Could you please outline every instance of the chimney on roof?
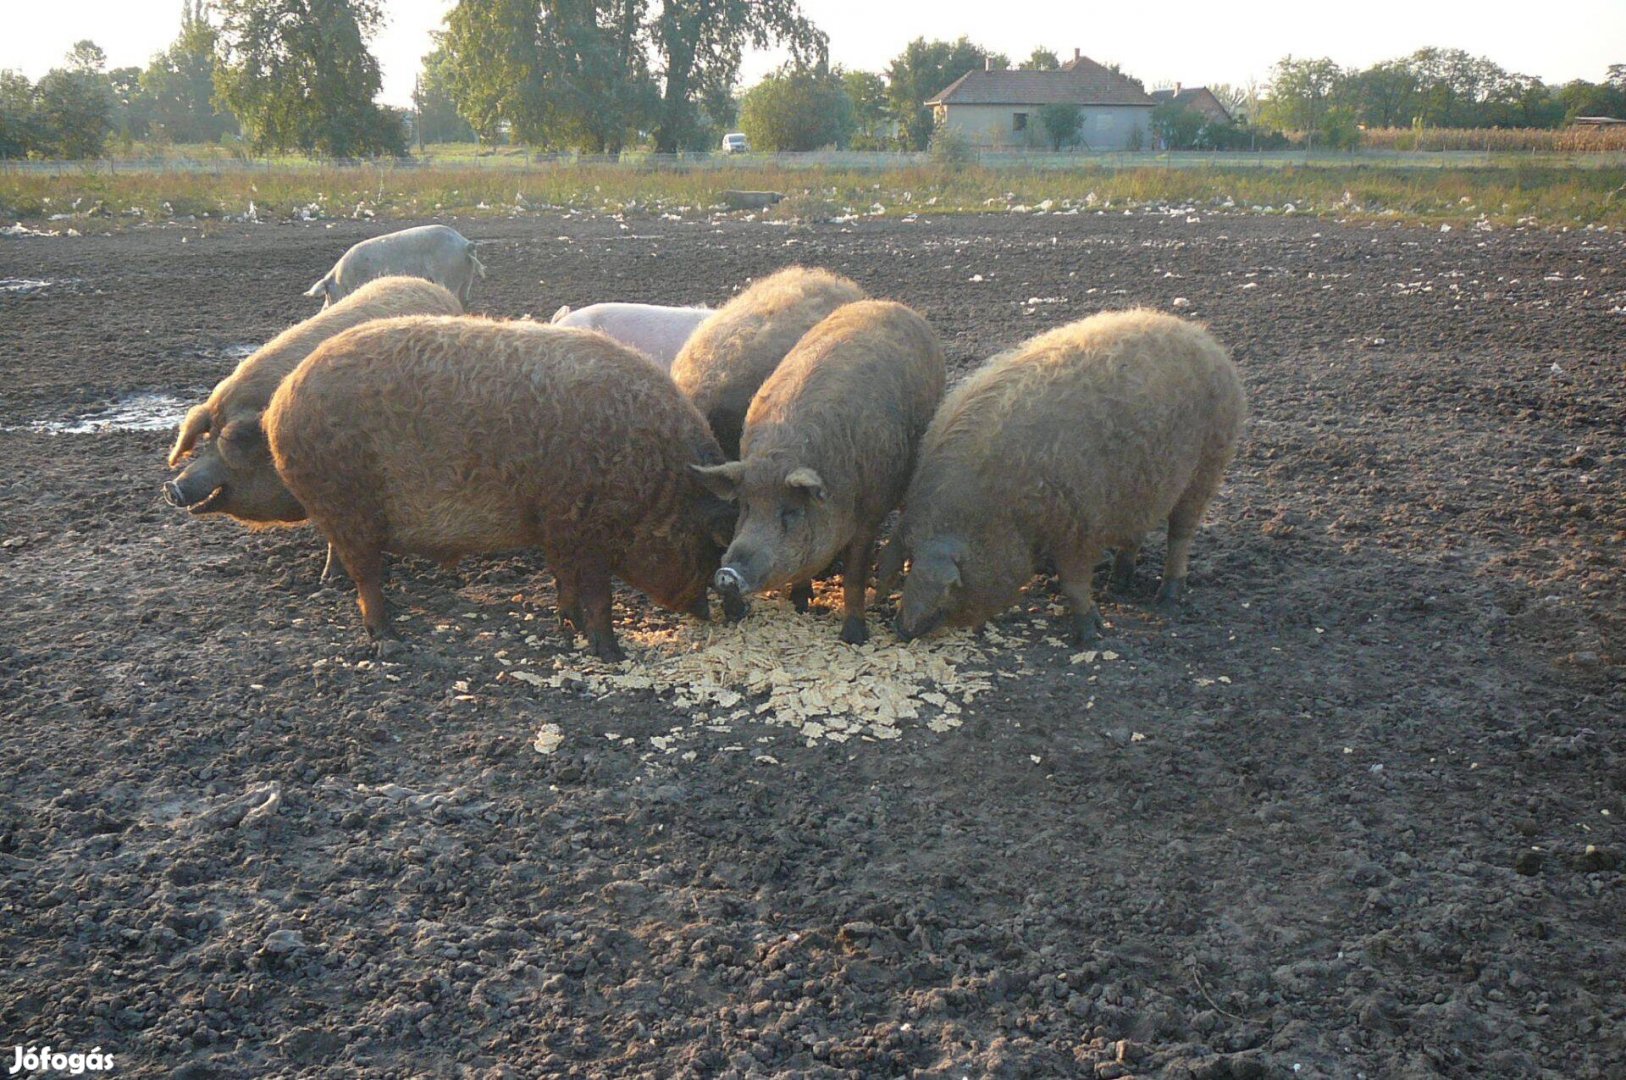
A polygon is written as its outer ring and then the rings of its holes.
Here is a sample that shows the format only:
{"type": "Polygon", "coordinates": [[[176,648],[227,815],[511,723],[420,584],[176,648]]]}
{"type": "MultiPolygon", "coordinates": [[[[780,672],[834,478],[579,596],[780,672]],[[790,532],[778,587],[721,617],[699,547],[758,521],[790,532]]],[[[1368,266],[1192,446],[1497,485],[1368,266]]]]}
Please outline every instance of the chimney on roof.
{"type": "Polygon", "coordinates": [[[985,71],[992,72],[994,69],[993,57],[989,56],[985,58],[985,71]]]}
{"type": "Polygon", "coordinates": [[[1174,87],[1174,93],[1177,98],[1182,91],[1182,85],[1178,80],[1174,87]]]}
{"type": "Polygon", "coordinates": [[[1081,59],[1081,50],[1079,47],[1075,47],[1074,52],[1074,60],[1075,62],[1081,59]]]}

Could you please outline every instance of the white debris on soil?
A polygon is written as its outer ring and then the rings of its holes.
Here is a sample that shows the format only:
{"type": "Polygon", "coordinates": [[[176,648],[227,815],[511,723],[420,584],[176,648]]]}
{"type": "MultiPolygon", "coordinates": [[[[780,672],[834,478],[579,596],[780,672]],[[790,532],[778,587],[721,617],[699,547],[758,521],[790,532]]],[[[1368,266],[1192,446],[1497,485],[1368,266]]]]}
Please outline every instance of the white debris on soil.
{"type": "Polygon", "coordinates": [[[737,721],[792,728],[807,740],[898,739],[902,722],[914,721],[937,733],[960,727],[964,706],[992,685],[986,657],[971,632],[944,633],[904,645],[872,616],[870,643],[856,648],[839,641],[838,585],[824,582],[822,608],[799,615],[785,599],[755,598],[750,615],[737,624],[686,622],[662,629],[623,628],[617,635],[630,660],[612,666],[581,653],[557,657],[548,676],[512,669],[505,674],[539,688],[572,689],[598,696],[649,690],[667,699],[689,722],[651,740],[656,749],[669,754],[687,734],[703,729],[727,733],[737,721]]]}
{"type": "MultiPolygon", "coordinates": [[[[564,738],[563,732],[558,725],[551,723],[544,723],[534,737],[532,745],[534,750],[543,755],[550,755],[556,752],[563,742],[564,738]]],[[[516,676],[530,674],[516,672],[516,676]]]]}

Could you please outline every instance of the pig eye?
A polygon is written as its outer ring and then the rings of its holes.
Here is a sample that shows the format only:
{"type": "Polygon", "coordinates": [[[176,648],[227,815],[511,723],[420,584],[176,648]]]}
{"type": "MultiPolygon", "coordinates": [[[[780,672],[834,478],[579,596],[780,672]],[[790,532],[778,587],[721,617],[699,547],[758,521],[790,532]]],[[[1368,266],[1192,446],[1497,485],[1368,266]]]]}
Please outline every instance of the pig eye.
{"type": "Polygon", "coordinates": [[[780,515],[782,528],[788,529],[801,520],[805,511],[799,506],[788,506],[781,509],[780,515]]]}

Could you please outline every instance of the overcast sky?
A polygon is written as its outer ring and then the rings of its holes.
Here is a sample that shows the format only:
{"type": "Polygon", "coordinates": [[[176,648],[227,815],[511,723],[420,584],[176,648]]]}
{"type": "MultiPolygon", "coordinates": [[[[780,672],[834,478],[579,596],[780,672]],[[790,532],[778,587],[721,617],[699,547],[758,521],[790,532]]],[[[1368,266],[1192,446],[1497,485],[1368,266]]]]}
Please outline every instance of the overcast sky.
{"type": "MultiPolygon", "coordinates": [[[[829,36],[832,61],[850,68],[879,71],[915,37],[953,39],[963,35],[1018,62],[1040,44],[1068,59],[1075,48],[1103,64],[1115,62],[1147,85],[1267,82],[1271,65],[1284,56],[1329,57],[1343,66],[1364,67],[1432,45],[1486,56],[1506,69],[1557,84],[1577,78],[1601,82],[1610,63],[1626,63],[1626,0],[1572,0],[1546,8],[1493,0],[1366,0],[1359,2],[1167,0],[1145,5],[1061,5],[1052,0],[938,0],[919,2],[860,0],[802,0],[801,9],[829,36]]],[[[143,66],[174,39],[179,29],[182,0],[0,0],[0,68],[18,69],[34,80],[59,64],[74,41],[89,37],[107,52],[110,67],[143,66]]],[[[384,69],[383,101],[408,105],[415,72],[453,0],[384,0],[387,23],[371,44],[384,69]]],[[[748,85],[783,59],[772,54],[751,54],[744,73],[748,85]]]]}

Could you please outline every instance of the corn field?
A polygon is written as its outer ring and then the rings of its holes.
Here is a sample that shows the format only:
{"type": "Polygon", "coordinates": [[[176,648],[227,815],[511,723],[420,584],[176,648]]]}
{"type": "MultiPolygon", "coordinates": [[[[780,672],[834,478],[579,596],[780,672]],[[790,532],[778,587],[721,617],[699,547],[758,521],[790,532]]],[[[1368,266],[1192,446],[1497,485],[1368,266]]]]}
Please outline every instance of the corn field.
{"type": "Polygon", "coordinates": [[[1626,124],[1600,126],[1580,125],[1561,129],[1509,128],[1372,128],[1364,131],[1361,144],[1364,149],[1406,151],[1548,152],[1561,153],[1626,152],[1626,124]]]}

